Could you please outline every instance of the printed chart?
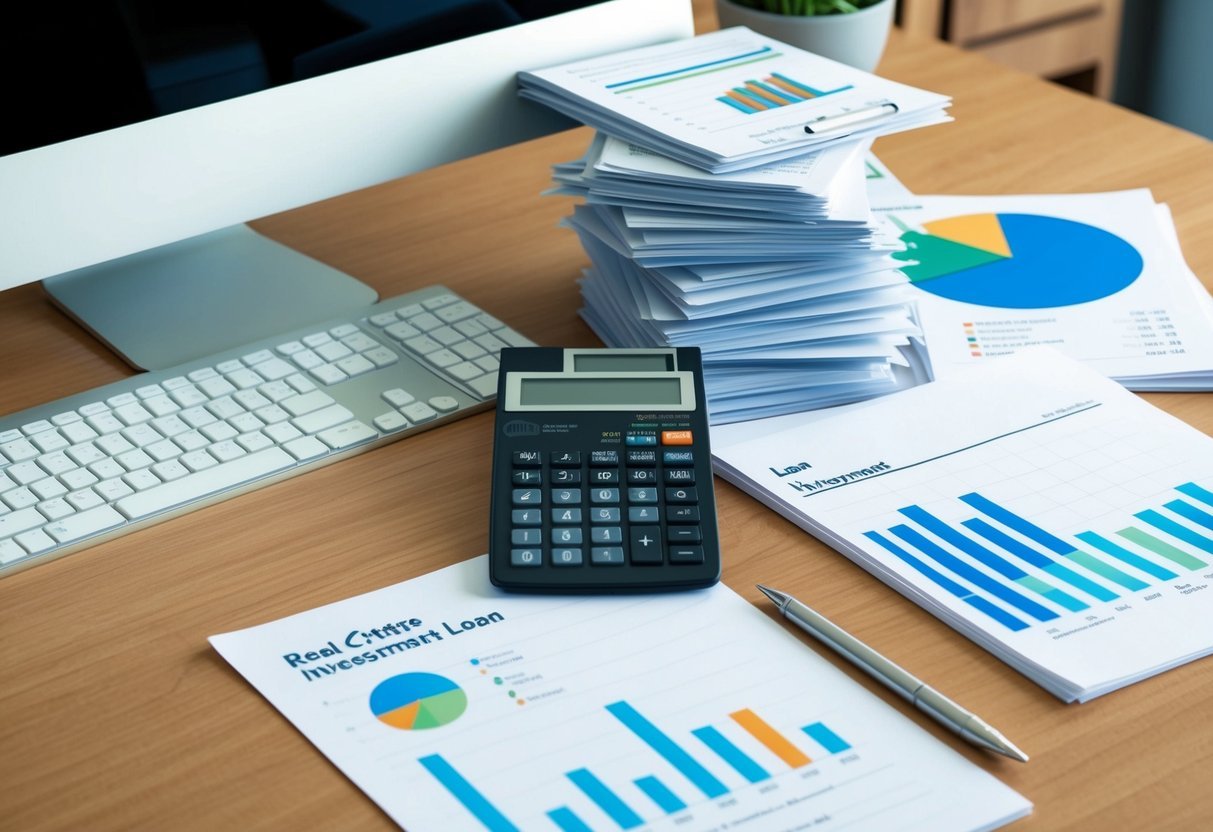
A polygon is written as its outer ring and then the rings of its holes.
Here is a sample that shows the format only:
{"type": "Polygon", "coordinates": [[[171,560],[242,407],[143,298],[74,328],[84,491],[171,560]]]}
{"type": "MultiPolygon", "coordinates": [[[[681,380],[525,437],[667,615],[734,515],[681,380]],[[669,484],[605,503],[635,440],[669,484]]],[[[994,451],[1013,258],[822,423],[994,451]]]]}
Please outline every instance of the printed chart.
{"type": "Polygon", "coordinates": [[[873,204],[883,240],[904,247],[892,255],[910,281],[935,378],[939,379],[962,367],[1036,346],[1051,346],[1136,389],[1205,389],[1213,362],[1213,320],[1209,298],[1183,259],[1164,205],[1157,205],[1147,189],[1107,193],[1006,196],[882,196],[883,205],[873,204]]]}
{"type": "Polygon", "coordinates": [[[1143,271],[1143,256],[1125,240],[1101,228],[1057,217],[1012,213],[982,213],[940,219],[923,223],[926,233],[906,228],[900,238],[907,248],[893,256],[909,263],[901,268],[915,286],[926,292],[965,303],[1012,309],[1037,309],[1087,303],[1112,295],[1130,285],[1143,271]]]}
{"type": "Polygon", "coordinates": [[[1048,348],[1035,348],[958,376],[776,430],[757,423],[713,442],[719,471],[952,624],[1062,698],[1084,700],[1213,651],[1213,474],[1213,440],[1152,406],[1099,373],[1048,348]]]}
{"type": "Polygon", "coordinates": [[[811,825],[816,832],[917,827],[946,832],[996,827],[1031,810],[1027,801],[888,706],[724,585],[697,592],[628,597],[548,598],[500,593],[489,584],[485,556],[411,581],[244,631],[215,636],[211,643],[395,821],[412,832],[459,830],[571,832],[617,832],[622,829],[769,830],[811,825]]]}
{"type": "Polygon", "coordinates": [[[416,730],[439,727],[450,723],[464,712],[467,706],[467,695],[456,683],[442,676],[426,673],[410,673],[394,676],[377,685],[370,695],[369,707],[376,718],[387,725],[404,730],[416,730]]]}

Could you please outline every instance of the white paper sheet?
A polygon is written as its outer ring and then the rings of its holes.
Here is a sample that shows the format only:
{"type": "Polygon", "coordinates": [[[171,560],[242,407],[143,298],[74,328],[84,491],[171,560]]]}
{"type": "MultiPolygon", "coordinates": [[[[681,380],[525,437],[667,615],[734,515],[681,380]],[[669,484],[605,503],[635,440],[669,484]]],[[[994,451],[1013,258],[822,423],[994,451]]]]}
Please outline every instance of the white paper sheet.
{"type": "Polygon", "coordinates": [[[467,830],[688,829],[788,830],[810,824],[814,830],[990,829],[1030,812],[1030,803],[896,712],[723,585],[704,591],[656,596],[587,598],[508,596],[490,587],[484,556],[400,584],[249,629],[211,637],[214,648],[395,821],[413,832],[467,830]]]}

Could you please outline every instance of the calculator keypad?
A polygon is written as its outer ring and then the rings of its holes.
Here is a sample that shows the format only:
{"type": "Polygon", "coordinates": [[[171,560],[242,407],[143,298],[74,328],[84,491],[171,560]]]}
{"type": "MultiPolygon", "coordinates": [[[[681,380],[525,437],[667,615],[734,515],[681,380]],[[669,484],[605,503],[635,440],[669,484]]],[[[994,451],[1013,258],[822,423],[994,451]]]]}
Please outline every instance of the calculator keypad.
{"type": "Polygon", "coordinates": [[[678,448],[577,451],[570,449],[542,453],[536,449],[512,452],[511,566],[523,568],[550,566],[554,568],[642,566],[704,563],[702,537],[690,431],[678,437],[678,448]]]}

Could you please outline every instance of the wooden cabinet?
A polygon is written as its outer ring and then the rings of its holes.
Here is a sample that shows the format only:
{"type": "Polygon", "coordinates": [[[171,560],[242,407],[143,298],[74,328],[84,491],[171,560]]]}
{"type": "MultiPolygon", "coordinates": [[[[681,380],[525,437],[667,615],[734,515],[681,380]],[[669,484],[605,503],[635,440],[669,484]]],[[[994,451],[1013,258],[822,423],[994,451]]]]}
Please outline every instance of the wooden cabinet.
{"type": "Polygon", "coordinates": [[[898,23],[906,31],[941,38],[973,51],[981,53],[1002,64],[1069,85],[1106,99],[1112,92],[1120,34],[1122,0],[899,0],[898,23]]]}

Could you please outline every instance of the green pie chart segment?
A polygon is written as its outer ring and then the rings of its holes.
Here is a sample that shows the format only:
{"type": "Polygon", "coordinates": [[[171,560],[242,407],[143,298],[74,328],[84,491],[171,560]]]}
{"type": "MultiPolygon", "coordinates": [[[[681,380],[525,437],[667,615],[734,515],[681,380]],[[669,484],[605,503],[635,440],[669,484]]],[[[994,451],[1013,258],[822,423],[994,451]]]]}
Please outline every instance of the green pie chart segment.
{"type": "Polygon", "coordinates": [[[1036,309],[1088,303],[1115,294],[1132,284],[1142,273],[1144,262],[1139,252],[1121,237],[1091,225],[1061,218],[1026,214],[1002,213],[965,215],[924,223],[925,232],[907,230],[900,236],[907,249],[892,256],[906,263],[901,269],[915,286],[930,294],[970,304],[1015,309],[1036,309]]]}
{"type": "Polygon", "coordinates": [[[377,685],[370,695],[369,706],[375,717],[385,724],[401,730],[417,730],[440,727],[453,721],[463,714],[468,704],[466,693],[453,681],[437,674],[421,673],[407,673],[389,678],[377,685]]]}

